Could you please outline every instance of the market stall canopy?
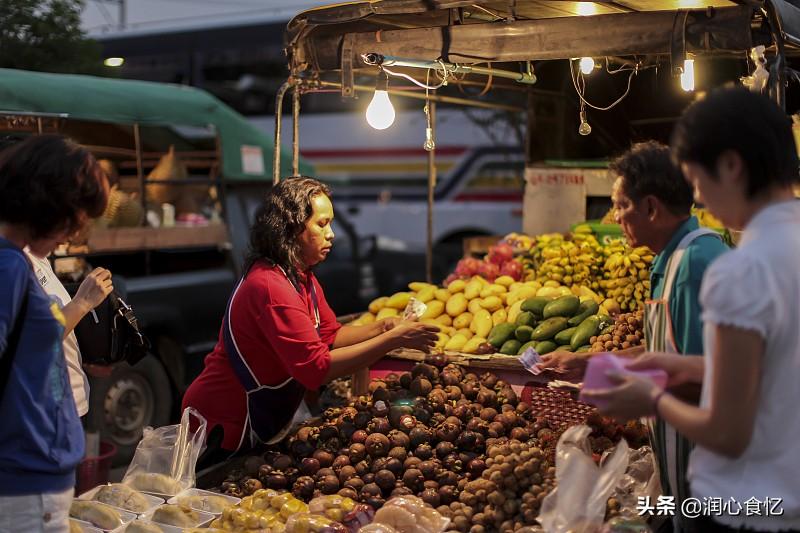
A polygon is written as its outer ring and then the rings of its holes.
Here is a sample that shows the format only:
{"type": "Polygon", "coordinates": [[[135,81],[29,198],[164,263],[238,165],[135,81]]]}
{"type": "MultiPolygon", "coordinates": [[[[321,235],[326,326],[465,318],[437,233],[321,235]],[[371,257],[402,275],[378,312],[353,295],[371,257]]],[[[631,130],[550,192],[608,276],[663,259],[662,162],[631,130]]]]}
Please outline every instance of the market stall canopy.
{"type": "MultiPolygon", "coordinates": [[[[222,156],[222,176],[234,180],[271,180],[273,142],[244,117],[207,92],[187,86],[76,75],[53,74],[6,69],[0,69],[0,112],[17,112],[65,115],[69,118],[115,124],[138,124],[145,127],[158,126],[214,128],[220,140],[222,156]],[[253,162],[253,157],[262,160],[253,162]]],[[[291,153],[283,151],[282,176],[291,175],[291,153]]],[[[301,160],[300,171],[304,174],[314,174],[311,166],[301,160]]]]}
{"type": "Polygon", "coordinates": [[[520,0],[490,1],[458,0],[374,0],[338,4],[307,10],[290,20],[286,35],[291,67],[297,73],[307,70],[318,72],[341,70],[345,73],[364,66],[360,54],[371,53],[429,61],[442,60],[461,64],[561,59],[588,56],[673,55],[677,52],[694,54],[745,51],[757,44],[768,44],[778,36],[789,45],[800,45],[800,9],[785,0],[768,0],[764,3],[744,0],[618,0],[611,2],[577,2],[561,0],[520,0]]]}

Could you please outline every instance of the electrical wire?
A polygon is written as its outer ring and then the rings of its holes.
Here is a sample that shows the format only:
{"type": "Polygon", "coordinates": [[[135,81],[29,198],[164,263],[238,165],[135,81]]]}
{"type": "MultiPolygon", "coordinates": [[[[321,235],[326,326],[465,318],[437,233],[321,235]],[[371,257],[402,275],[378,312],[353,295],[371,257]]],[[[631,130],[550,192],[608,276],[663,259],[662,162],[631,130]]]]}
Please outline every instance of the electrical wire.
{"type": "MultiPolygon", "coordinates": [[[[441,67],[443,74],[441,74],[441,82],[437,85],[431,86],[426,83],[419,82],[411,76],[400,72],[394,71],[382,66],[381,69],[388,74],[398,77],[404,78],[418,86],[427,90],[435,90],[445,86],[448,82],[451,75],[443,61],[437,60],[441,67]]],[[[439,73],[439,69],[437,67],[433,72],[439,73]]],[[[430,72],[430,67],[427,72],[430,72]]]]}
{"type": "Polygon", "coordinates": [[[593,109],[601,111],[608,111],[617,105],[626,98],[630,91],[632,79],[634,75],[638,74],[639,68],[638,64],[630,73],[628,78],[626,90],[619,98],[607,106],[603,107],[593,105],[589,101],[584,98],[585,86],[585,80],[583,76],[579,75],[577,81],[574,66],[574,61],[570,60],[570,65],[569,65],[572,83],[581,101],[587,106],[593,109]]]}

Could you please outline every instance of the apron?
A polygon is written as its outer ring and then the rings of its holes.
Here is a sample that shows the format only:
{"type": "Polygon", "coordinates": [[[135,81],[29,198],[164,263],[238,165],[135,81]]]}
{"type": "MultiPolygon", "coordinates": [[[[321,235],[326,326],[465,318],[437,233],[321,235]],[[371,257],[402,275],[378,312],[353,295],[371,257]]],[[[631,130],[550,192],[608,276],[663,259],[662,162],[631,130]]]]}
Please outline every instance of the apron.
{"type": "MultiPolygon", "coordinates": [[[[245,278],[243,277],[230,297],[223,321],[223,341],[231,366],[247,394],[247,415],[237,451],[254,446],[258,443],[273,444],[281,440],[289,431],[295,412],[302,402],[306,389],[292,377],[277,385],[262,385],[252,371],[238,348],[229,319],[234,298],[245,278]]],[[[311,282],[311,293],[315,326],[319,334],[320,328],[320,319],[317,294],[313,282],[311,282]]],[[[288,277],[283,269],[279,267],[281,271],[302,297],[302,289],[288,277]]]]}
{"type": "MultiPolygon", "coordinates": [[[[662,295],[660,299],[651,299],[646,302],[645,311],[645,337],[647,351],[651,351],[679,354],[675,340],[669,307],[669,301],[679,266],[688,245],[697,238],[706,235],[719,236],[715,231],[705,228],[700,228],[689,233],[683,238],[667,261],[662,295]]],[[[647,420],[654,448],[658,450],[656,457],[664,494],[675,498],[676,509],[680,509],[683,501],[690,496],[688,481],[686,477],[689,456],[692,446],[690,442],[681,435],[671,426],[656,416],[647,420]]]]}

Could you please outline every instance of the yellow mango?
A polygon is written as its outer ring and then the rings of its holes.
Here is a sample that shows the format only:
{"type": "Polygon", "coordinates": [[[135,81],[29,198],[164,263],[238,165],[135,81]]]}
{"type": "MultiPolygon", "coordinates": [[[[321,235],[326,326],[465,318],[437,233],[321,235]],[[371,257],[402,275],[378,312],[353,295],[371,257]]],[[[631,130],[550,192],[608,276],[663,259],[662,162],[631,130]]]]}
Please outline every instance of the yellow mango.
{"type": "Polygon", "coordinates": [[[404,310],[408,303],[411,297],[411,294],[407,292],[398,292],[391,296],[386,303],[386,307],[393,308],[399,310],[404,310]]]}
{"type": "Polygon", "coordinates": [[[464,328],[468,328],[473,318],[473,314],[469,311],[465,311],[458,315],[453,321],[453,326],[458,329],[464,328]]]}
{"type": "Polygon", "coordinates": [[[486,286],[481,290],[480,295],[481,298],[486,298],[490,296],[499,295],[507,292],[506,287],[496,284],[491,284],[486,286]]]}
{"type": "Polygon", "coordinates": [[[371,313],[367,312],[368,313],[363,313],[357,320],[361,322],[363,324],[369,324],[375,322],[375,320],[376,316],[371,313]]]}
{"type": "Polygon", "coordinates": [[[494,283],[506,287],[510,287],[515,281],[511,276],[503,275],[496,278],[494,283]]]}
{"type": "Polygon", "coordinates": [[[386,303],[389,299],[386,295],[373,300],[368,306],[368,310],[372,313],[376,314],[385,307],[386,303]]]}
{"type": "Polygon", "coordinates": [[[486,338],[478,336],[474,336],[468,340],[462,348],[462,352],[471,354],[476,352],[481,344],[486,343],[486,338]]]}
{"type": "Polygon", "coordinates": [[[467,339],[471,339],[474,335],[471,330],[467,327],[466,328],[458,329],[455,333],[462,335],[467,339]]]}
{"type": "Polygon", "coordinates": [[[441,315],[444,312],[445,306],[444,302],[438,300],[434,300],[427,303],[427,309],[419,319],[434,319],[441,315]]]}
{"type": "Polygon", "coordinates": [[[435,319],[438,324],[446,326],[451,326],[452,324],[452,318],[447,314],[442,314],[435,319]]]}
{"type": "Polygon", "coordinates": [[[546,287],[556,288],[560,287],[560,283],[554,280],[549,280],[545,281],[543,286],[546,287]]]}
{"type": "Polygon", "coordinates": [[[507,314],[505,309],[502,308],[492,313],[492,320],[493,326],[503,323],[507,321],[507,314]]]}
{"type": "Polygon", "coordinates": [[[382,320],[386,318],[399,316],[399,310],[394,308],[386,307],[379,311],[376,317],[376,320],[382,320]]]}
{"type": "Polygon", "coordinates": [[[536,291],[536,296],[539,297],[552,298],[556,298],[562,295],[558,288],[551,287],[545,286],[536,291]]]}
{"type": "Polygon", "coordinates": [[[419,319],[419,322],[424,324],[433,325],[440,327],[442,325],[438,323],[435,318],[421,318],[423,319],[419,319]]]}
{"type": "Polygon", "coordinates": [[[507,320],[512,323],[515,323],[518,317],[521,312],[521,305],[526,300],[520,299],[510,306],[507,312],[507,320]]]}
{"type": "Polygon", "coordinates": [[[438,338],[437,342],[435,344],[435,348],[441,349],[445,348],[444,347],[450,339],[450,337],[446,334],[441,332],[437,334],[438,338]]]}
{"type": "Polygon", "coordinates": [[[416,294],[415,298],[419,301],[423,303],[427,303],[434,299],[435,295],[436,287],[434,286],[427,286],[422,289],[416,294]]]}
{"type": "Polygon", "coordinates": [[[509,306],[513,305],[518,301],[522,301],[536,296],[536,289],[532,287],[523,286],[515,292],[510,294],[507,299],[506,302],[509,306]]]}
{"type": "Polygon", "coordinates": [[[473,279],[467,283],[464,290],[464,294],[467,300],[472,300],[478,297],[482,288],[483,288],[483,284],[479,280],[473,279]]]}
{"type": "Polygon", "coordinates": [[[407,285],[411,291],[418,292],[431,287],[436,290],[436,286],[429,283],[423,282],[412,282],[407,285]]]}
{"type": "Polygon", "coordinates": [[[457,333],[452,336],[446,344],[445,343],[444,349],[450,351],[460,351],[469,339],[457,333]]]}
{"type": "Polygon", "coordinates": [[[447,290],[452,294],[463,292],[466,286],[467,282],[461,279],[458,279],[453,281],[447,286],[447,290]]]}
{"type": "Polygon", "coordinates": [[[481,300],[481,307],[486,310],[490,312],[494,312],[501,308],[503,304],[501,299],[497,296],[490,296],[481,300]]]}
{"type": "Polygon", "coordinates": [[[515,281],[515,282],[511,284],[508,288],[508,292],[513,292],[520,289],[520,288],[524,287],[524,283],[520,282],[515,281]]]}
{"type": "Polygon", "coordinates": [[[453,318],[457,317],[466,311],[468,306],[468,302],[463,293],[458,293],[451,296],[446,303],[446,311],[449,316],[453,318]]]}
{"type": "Polygon", "coordinates": [[[474,299],[470,300],[468,304],[468,311],[474,315],[480,310],[482,309],[481,305],[481,301],[478,297],[474,299]]]}
{"type": "Polygon", "coordinates": [[[475,275],[470,279],[475,280],[476,280],[481,283],[482,286],[488,285],[489,283],[489,281],[484,278],[483,277],[478,275],[475,275]]]}
{"type": "Polygon", "coordinates": [[[440,288],[435,290],[435,299],[444,303],[445,302],[450,298],[451,294],[448,290],[443,288],[440,288]]]}
{"type": "Polygon", "coordinates": [[[476,313],[470,325],[470,330],[476,335],[480,337],[487,337],[493,326],[491,315],[486,309],[482,309],[476,313]]]}

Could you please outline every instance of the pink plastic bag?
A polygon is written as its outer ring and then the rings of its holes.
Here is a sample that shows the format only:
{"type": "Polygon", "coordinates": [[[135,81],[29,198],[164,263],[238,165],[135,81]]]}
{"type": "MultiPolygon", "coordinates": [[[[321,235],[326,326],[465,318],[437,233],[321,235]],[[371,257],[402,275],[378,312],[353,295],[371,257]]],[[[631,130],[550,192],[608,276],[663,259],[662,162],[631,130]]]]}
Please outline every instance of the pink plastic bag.
{"type": "Polygon", "coordinates": [[[582,391],[614,388],[616,384],[609,379],[608,373],[613,371],[623,374],[628,374],[649,379],[662,388],[666,387],[668,375],[661,369],[637,370],[630,370],[626,367],[634,360],[619,357],[611,353],[602,353],[591,357],[588,363],[579,400],[602,408],[606,405],[604,401],[585,397],[582,391]]]}

